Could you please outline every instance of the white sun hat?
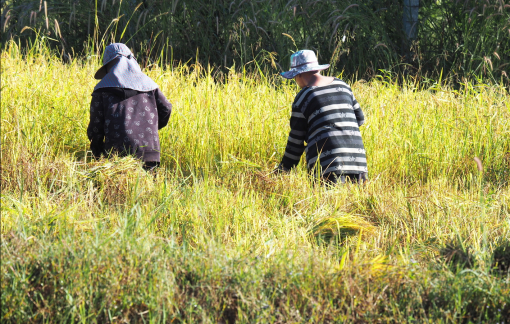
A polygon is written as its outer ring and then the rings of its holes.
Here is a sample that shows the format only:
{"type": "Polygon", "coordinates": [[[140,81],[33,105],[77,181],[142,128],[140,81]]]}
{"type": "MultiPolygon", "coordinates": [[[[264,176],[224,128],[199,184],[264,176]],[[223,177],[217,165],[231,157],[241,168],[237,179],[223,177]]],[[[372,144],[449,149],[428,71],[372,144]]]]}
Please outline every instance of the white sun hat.
{"type": "Polygon", "coordinates": [[[317,58],[315,54],[312,50],[301,50],[291,55],[290,62],[291,60],[291,69],[286,72],[282,72],[281,74],[284,78],[291,79],[297,75],[301,73],[312,71],[319,71],[327,69],[331,65],[327,64],[319,65],[317,58]]]}

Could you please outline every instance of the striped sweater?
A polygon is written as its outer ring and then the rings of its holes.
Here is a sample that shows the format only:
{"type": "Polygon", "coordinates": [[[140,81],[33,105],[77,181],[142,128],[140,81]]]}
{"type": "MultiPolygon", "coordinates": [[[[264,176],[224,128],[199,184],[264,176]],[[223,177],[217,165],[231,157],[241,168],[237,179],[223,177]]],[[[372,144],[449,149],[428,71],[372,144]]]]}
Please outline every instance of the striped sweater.
{"type": "Polygon", "coordinates": [[[318,87],[304,87],[296,96],[292,108],[292,114],[290,120],[291,129],[281,166],[286,169],[290,169],[298,164],[303,151],[306,151],[306,160],[309,169],[314,172],[319,170],[323,176],[327,176],[331,171],[337,174],[358,174],[368,172],[365,151],[359,128],[364,122],[364,115],[349,86],[340,79],[335,78],[331,84],[318,87]]]}

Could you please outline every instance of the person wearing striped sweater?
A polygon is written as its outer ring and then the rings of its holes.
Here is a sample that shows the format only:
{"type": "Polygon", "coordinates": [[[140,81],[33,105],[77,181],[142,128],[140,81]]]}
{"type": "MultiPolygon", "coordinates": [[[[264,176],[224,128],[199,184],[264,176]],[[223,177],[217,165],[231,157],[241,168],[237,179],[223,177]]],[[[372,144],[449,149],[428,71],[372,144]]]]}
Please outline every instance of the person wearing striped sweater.
{"type": "Polygon", "coordinates": [[[296,96],[292,108],[290,123],[291,128],[285,152],[280,164],[277,168],[278,171],[288,171],[299,163],[302,154],[306,151],[306,160],[308,168],[314,175],[319,176],[328,182],[336,183],[340,181],[364,182],[367,178],[368,170],[367,166],[366,153],[359,128],[364,122],[364,116],[359,104],[354,96],[350,87],[340,79],[321,75],[319,71],[327,69],[329,64],[319,65],[314,52],[309,50],[301,50],[291,56],[291,70],[280,74],[286,78],[295,80],[301,90],[296,96]]]}

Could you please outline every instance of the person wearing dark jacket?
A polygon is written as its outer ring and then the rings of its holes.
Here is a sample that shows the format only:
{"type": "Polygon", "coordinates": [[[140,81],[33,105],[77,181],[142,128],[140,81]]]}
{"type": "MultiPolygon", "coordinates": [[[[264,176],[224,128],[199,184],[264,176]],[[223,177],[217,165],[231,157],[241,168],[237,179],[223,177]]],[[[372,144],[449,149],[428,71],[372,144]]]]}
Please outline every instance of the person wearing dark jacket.
{"type": "Polygon", "coordinates": [[[126,45],[121,43],[114,43],[107,46],[103,58],[103,66],[95,73],[95,78],[102,80],[94,87],[90,108],[90,122],[87,130],[87,134],[90,141],[90,148],[95,158],[112,154],[124,155],[133,155],[143,161],[145,169],[151,169],[158,166],[160,162],[160,144],[158,130],[166,126],[171,115],[172,105],[165,97],[156,83],[142,72],[132,53],[126,45]]]}

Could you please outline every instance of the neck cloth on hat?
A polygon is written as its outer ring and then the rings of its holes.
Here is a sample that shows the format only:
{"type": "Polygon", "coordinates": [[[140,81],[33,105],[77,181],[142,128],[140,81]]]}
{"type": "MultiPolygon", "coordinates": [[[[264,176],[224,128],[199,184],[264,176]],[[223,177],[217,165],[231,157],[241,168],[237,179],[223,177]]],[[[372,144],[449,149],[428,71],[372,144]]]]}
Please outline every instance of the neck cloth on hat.
{"type": "Polygon", "coordinates": [[[102,88],[113,88],[115,87],[131,89],[139,91],[150,91],[158,88],[158,85],[150,78],[144,74],[127,46],[121,43],[113,43],[106,47],[103,59],[103,65],[96,73],[96,78],[100,78],[102,80],[95,86],[94,90],[102,88]],[[107,73],[106,72],[106,66],[110,63],[112,63],[107,73]]]}

